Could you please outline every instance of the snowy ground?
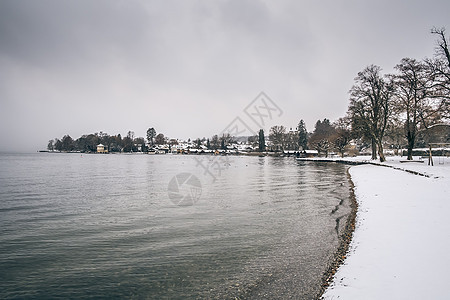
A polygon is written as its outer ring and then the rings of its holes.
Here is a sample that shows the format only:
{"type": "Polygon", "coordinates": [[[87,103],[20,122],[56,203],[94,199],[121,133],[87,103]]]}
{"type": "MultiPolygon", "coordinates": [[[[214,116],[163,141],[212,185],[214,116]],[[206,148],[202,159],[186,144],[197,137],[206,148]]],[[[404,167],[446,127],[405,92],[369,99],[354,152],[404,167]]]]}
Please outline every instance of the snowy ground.
{"type": "Polygon", "coordinates": [[[324,299],[450,299],[450,291],[448,287],[448,276],[450,269],[450,158],[434,158],[434,166],[428,166],[426,159],[424,163],[411,162],[401,163],[404,158],[390,158],[383,164],[394,167],[390,168],[371,165],[352,166],[349,172],[355,185],[355,194],[359,205],[356,222],[356,227],[346,260],[336,273],[333,282],[323,295],[324,299]],[[398,168],[422,173],[430,177],[410,174],[394,168],[398,168]]]}

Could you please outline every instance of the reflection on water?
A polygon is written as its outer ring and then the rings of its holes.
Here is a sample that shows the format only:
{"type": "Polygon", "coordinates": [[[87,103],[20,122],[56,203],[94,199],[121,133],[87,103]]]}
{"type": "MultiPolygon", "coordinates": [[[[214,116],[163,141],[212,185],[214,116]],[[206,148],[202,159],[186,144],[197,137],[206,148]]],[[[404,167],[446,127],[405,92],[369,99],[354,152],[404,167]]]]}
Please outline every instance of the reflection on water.
{"type": "Polygon", "coordinates": [[[183,298],[271,298],[278,297],[309,298],[317,292],[321,276],[337,244],[336,220],[348,213],[349,190],[344,166],[332,164],[323,165],[296,161],[290,158],[246,157],[228,157],[227,163],[215,181],[200,168],[194,156],[184,156],[52,154],[10,155],[0,154],[0,277],[0,298],[53,297],[87,298],[98,297],[130,297],[164,299],[183,298]],[[183,172],[194,174],[201,182],[201,198],[192,206],[176,206],[169,198],[167,188],[171,179],[183,172]]]}

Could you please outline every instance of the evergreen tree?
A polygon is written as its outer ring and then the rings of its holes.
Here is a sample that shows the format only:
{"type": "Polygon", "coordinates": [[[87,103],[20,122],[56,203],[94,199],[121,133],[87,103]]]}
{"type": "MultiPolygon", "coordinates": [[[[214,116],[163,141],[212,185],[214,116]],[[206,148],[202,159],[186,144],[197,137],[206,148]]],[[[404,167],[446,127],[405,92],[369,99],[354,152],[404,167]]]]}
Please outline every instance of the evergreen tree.
{"type": "Polygon", "coordinates": [[[298,126],[298,141],[299,147],[303,148],[302,149],[302,150],[306,150],[307,149],[308,135],[308,134],[305,123],[302,118],[299,123],[298,126]]]}
{"type": "Polygon", "coordinates": [[[72,151],[74,148],[74,142],[70,135],[65,135],[62,139],[61,141],[62,145],[62,151],[72,151]]]}
{"type": "Polygon", "coordinates": [[[260,129],[258,138],[259,150],[261,152],[265,151],[265,143],[264,130],[262,129],[260,129]]]}
{"type": "Polygon", "coordinates": [[[156,136],[156,130],[152,127],[147,130],[147,139],[148,143],[152,146],[154,145],[154,140],[156,136]]]}

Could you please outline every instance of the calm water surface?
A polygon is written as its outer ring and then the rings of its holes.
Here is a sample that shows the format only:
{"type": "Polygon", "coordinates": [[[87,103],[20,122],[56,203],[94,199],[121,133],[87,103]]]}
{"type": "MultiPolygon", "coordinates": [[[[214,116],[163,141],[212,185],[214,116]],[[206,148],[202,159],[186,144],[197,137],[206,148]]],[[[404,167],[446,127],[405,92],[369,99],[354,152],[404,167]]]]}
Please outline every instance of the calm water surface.
{"type": "MultiPolygon", "coordinates": [[[[0,154],[0,298],[136,298],[167,299],[208,298],[279,298],[308,299],[317,293],[321,277],[338,243],[338,231],[336,219],[341,219],[341,228],[349,211],[349,189],[344,165],[297,162],[292,158],[187,156],[169,155],[114,155],[37,153],[33,154],[0,154]],[[175,205],[168,195],[168,183],[179,173],[190,173],[197,177],[201,185],[196,191],[195,205],[175,205]]],[[[179,192],[184,193],[194,190],[186,189],[179,192]]]]}

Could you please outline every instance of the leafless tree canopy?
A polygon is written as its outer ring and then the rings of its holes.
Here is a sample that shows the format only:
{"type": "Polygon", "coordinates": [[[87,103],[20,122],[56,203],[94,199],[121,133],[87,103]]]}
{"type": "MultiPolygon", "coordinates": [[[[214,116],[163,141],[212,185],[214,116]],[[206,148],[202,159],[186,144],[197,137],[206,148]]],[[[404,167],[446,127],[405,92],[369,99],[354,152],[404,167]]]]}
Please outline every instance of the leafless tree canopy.
{"type": "Polygon", "coordinates": [[[439,36],[437,53],[442,56],[446,58],[448,67],[450,70],[450,53],[448,47],[448,43],[445,34],[445,28],[443,28],[437,29],[435,26],[431,31],[431,33],[436,34],[439,36]]]}
{"type": "Polygon", "coordinates": [[[378,152],[381,161],[385,160],[383,152],[383,139],[389,120],[392,111],[391,106],[393,91],[393,85],[389,79],[381,75],[381,69],[379,66],[371,65],[360,71],[355,79],[355,84],[350,91],[350,96],[349,114],[353,121],[353,125],[354,129],[371,140],[372,146],[372,159],[376,158],[376,148],[378,152]]]}

